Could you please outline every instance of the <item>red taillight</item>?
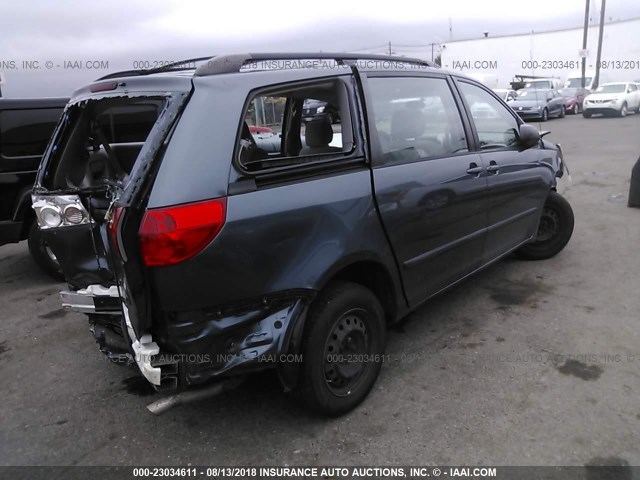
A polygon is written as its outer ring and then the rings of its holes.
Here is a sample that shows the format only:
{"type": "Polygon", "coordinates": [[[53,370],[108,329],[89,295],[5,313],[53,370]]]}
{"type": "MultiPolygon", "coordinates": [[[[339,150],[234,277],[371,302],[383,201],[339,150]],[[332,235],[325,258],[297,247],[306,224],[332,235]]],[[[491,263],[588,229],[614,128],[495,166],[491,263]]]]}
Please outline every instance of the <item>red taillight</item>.
{"type": "Polygon", "coordinates": [[[175,264],[191,258],[198,253],[212,241],[224,225],[226,212],[226,197],[212,200],[175,206],[147,210],[143,218],[139,231],[142,256],[146,266],[163,266],[175,264]]]}
{"type": "Polygon", "coordinates": [[[113,249],[115,249],[115,253],[122,257],[122,253],[120,249],[120,244],[118,236],[118,231],[120,222],[123,215],[126,209],[123,207],[119,206],[114,208],[108,226],[108,233],[110,238],[110,242],[113,249]]]}

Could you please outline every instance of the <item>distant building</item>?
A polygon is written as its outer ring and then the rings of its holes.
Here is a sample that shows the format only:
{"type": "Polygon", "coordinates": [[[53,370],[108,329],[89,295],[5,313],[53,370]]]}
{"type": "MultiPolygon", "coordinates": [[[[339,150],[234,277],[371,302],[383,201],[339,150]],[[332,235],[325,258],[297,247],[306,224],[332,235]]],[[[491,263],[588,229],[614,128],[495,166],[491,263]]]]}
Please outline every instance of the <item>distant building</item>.
{"type": "MultiPolygon", "coordinates": [[[[520,74],[559,78],[563,82],[570,76],[581,69],[581,57],[583,28],[568,29],[500,36],[491,36],[445,43],[441,46],[442,66],[449,69],[488,75],[492,80],[497,77],[497,81],[500,87],[507,88],[514,75],[520,74]]],[[[605,23],[602,53],[601,84],[607,81],[640,80],[640,42],[638,41],[640,29],[640,17],[628,20],[605,23]]],[[[597,42],[599,25],[590,25],[588,33],[588,40],[586,70],[594,72],[596,65],[597,42]]]]}

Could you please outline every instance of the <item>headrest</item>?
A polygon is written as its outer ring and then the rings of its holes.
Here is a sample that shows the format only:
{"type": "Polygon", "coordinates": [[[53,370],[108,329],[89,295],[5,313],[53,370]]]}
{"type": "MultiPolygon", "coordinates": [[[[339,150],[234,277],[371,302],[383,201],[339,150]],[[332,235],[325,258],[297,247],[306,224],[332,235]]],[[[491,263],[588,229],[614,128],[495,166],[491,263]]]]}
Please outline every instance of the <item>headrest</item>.
{"type": "Polygon", "coordinates": [[[324,119],[313,120],[307,123],[305,127],[305,140],[308,147],[314,148],[325,147],[329,145],[333,138],[333,130],[328,118],[324,119]]]}

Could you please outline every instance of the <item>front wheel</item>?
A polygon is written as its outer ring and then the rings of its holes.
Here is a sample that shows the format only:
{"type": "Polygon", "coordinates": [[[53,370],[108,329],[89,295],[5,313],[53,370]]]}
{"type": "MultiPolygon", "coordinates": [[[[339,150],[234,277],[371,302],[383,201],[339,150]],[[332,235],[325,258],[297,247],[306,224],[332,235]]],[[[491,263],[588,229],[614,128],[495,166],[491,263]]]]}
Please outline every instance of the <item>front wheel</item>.
{"type": "Polygon", "coordinates": [[[627,104],[625,103],[624,102],[619,113],[619,116],[622,117],[626,117],[627,115],[627,104]]]}
{"type": "Polygon", "coordinates": [[[39,268],[57,281],[64,281],[64,276],[61,267],[55,255],[44,239],[38,227],[37,222],[34,221],[30,227],[28,239],[28,247],[32,257],[39,268]]]}
{"type": "Polygon", "coordinates": [[[379,300],[370,290],[358,284],[347,282],[334,282],[318,295],[311,308],[307,319],[302,341],[303,364],[297,391],[305,404],[311,409],[325,415],[334,416],[349,412],[363,401],[375,383],[381,367],[385,348],[385,321],[384,312],[379,300]]]}
{"type": "Polygon", "coordinates": [[[591,118],[591,113],[587,112],[586,113],[583,109],[583,114],[582,112],[583,118],[591,118]]]}
{"type": "Polygon", "coordinates": [[[542,111],[541,121],[546,122],[548,119],[548,112],[547,108],[544,108],[543,113],[542,111]]]}
{"type": "Polygon", "coordinates": [[[580,113],[580,109],[578,103],[575,103],[573,107],[573,113],[574,115],[578,115],[580,113]]]}
{"type": "Polygon", "coordinates": [[[530,260],[539,260],[551,258],[563,250],[570,240],[574,227],[574,214],[571,206],[567,200],[555,191],[551,191],[548,196],[543,209],[539,223],[536,238],[531,242],[518,249],[515,253],[522,258],[530,260]]]}
{"type": "Polygon", "coordinates": [[[566,111],[565,106],[563,106],[561,107],[561,111],[559,117],[560,118],[564,118],[566,114],[566,111]]]}

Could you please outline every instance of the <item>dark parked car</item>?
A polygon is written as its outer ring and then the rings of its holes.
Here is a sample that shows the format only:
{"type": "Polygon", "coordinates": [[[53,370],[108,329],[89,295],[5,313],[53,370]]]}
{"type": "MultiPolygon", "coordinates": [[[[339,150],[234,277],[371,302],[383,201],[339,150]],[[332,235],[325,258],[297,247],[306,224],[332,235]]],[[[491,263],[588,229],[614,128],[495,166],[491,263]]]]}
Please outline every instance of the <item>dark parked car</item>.
{"type": "Polygon", "coordinates": [[[286,390],[295,390],[309,406],[328,415],[340,414],[358,405],[372,388],[384,360],[386,325],[402,318],[430,298],[513,251],[526,259],[546,259],[560,252],[571,238],[574,220],[570,205],[556,191],[556,181],[565,172],[561,147],[542,139],[536,129],[523,123],[499,97],[478,82],[419,60],[366,55],[368,68],[358,68],[353,54],[250,54],[215,57],[190,72],[163,69],[117,78],[117,73],[76,91],[44,157],[33,198],[43,234],[60,260],[70,288],[61,294],[65,307],[87,313],[98,343],[111,358],[133,358],[146,379],[159,390],[195,387],[217,380],[216,392],[250,372],[274,367],[286,390]],[[261,150],[248,125],[256,103],[284,105],[274,131],[282,131],[277,152],[261,150]],[[334,59],[353,68],[245,71],[243,66],[266,59],[334,59]],[[149,115],[127,139],[108,135],[102,117],[116,109],[143,109],[149,115]],[[336,105],[343,123],[338,134],[324,119],[312,120],[303,129],[302,111],[305,100],[312,98],[336,105]],[[421,64],[421,69],[391,68],[389,62],[421,64]],[[474,110],[491,113],[474,118],[474,110]]]}
{"type": "Polygon", "coordinates": [[[315,99],[306,99],[303,105],[302,116],[304,122],[308,122],[313,120],[324,119],[326,118],[331,124],[338,122],[340,120],[339,109],[333,105],[323,101],[315,99]]]}
{"type": "Polygon", "coordinates": [[[545,121],[552,117],[557,117],[561,118],[565,116],[566,111],[564,98],[556,90],[548,89],[520,89],[517,98],[508,104],[523,120],[534,119],[545,121]]]}
{"type": "Polygon", "coordinates": [[[578,87],[567,87],[559,90],[560,95],[564,98],[565,104],[565,110],[567,113],[576,114],[576,115],[582,112],[584,99],[589,93],[589,91],[585,89],[578,87]]]}
{"type": "Polygon", "coordinates": [[[54,255],[44,242],[37,227],[35,215],[31,207],[31,192],[35,179],[37,169],[48,142],[69,98],[39,98],[37,99],[0,99],[0,245],[18,242],[29,238],[29,249],[35,261],[43,270],[57,278],[61,278],[61,271],[54,255]]]}

